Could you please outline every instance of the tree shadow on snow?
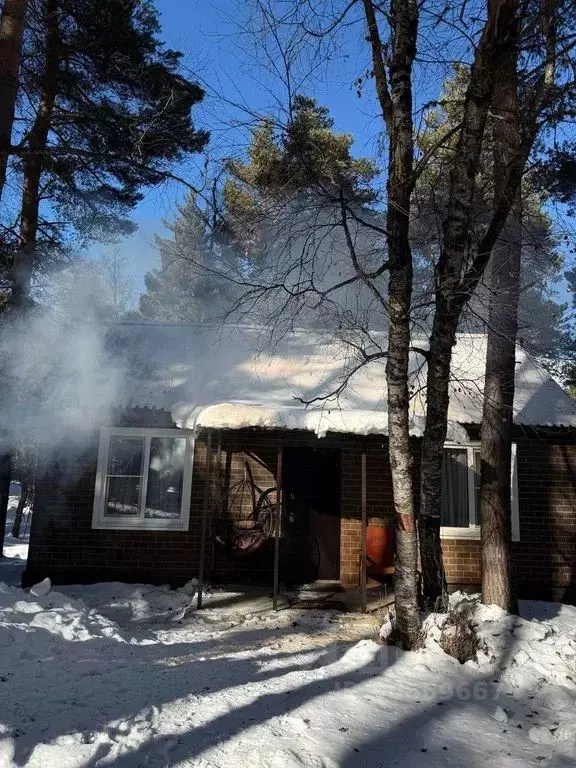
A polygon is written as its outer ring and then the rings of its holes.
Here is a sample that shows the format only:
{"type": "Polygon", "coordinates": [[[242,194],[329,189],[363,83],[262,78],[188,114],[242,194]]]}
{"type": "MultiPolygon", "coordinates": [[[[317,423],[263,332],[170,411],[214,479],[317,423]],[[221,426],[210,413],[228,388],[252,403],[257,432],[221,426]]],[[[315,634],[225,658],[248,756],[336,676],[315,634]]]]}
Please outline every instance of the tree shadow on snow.
{"type": "MultiPolygon", "coordinates": [[[[539,724],[539,711],[534,709],[534,699],[538,689],[514,693],[502,678],[505,671],[514,661],[518,641],[514,634],[514,616],[506,645],[498,660],[498,669],[482,676],[469,674],[464,665],[459,667],[459,682],[443,690],[439,683],[437,694],[422,703],[421,710],[399,720],[391,727],[367,740],[358,742],[339,764],[339,768],[384,768],[418,766],[485,766],[490,759],[511,759],[507,765],[525,766],[534,764],[534,750],[538,750],[538,745],[529,740],[528,734],[531,727],[539,724]],[[487,754],[485,741],[482,750],[474,749],[474,743],[481,739],[480,724],[487,715],[493,717],[497,707],[506,710],[510,720],[499,724],[501,732],[498,743],[490,742],[491,753],[487,754]],[[455,725],[459,720],[463,720],[461,734],[456,733],[455,725]],[[500,753],[495,756],[494,747],[500,753]],[[513,758],[513,753],[520,757],[513,758]]],[[[562,755],[550,753],[550,745],[541,744],[541,754],[536,756],[537,764],[555,768],[572,768],[573,760],[562,755]]]]}
{"type": "MultiPolygon", "coordinates": [[[[152,739],[139,749],[111,763],[101,762],[115,743],[123,740],[126,729],[122,723],[141,722],[171,702],[186,698],[189,709],[200,712],[207,698],[237,687],[274,681],[291,673],[323,668],[337,662],[355,641],[336,641],[322,647],[312,645],[248,658],[249,648],[261,648],[277,639],[282,630],[273,628],[226,633],[221,644],[210,638],[197,642],[168,645],[133,645],[106,638],[70,641],[34,626],[35,646],[27,652],[25,639],[20,661],[25,666],[6,677],[0,721],[14,736],[14,766],[25,766],[37,744],[51,744],[65,734],[81,733],[86,744],[99,732],[106,732],[113,743],[98,747],[97,754],[88,764],[141,765],[164,739],[152,739]],[[47,648],[44,659],[35,654],[34,647],[47,648]],[[63,669],[61,662],[68,657],[70,666],[63,669]]],[[[292,692],[268,694],[187,734],[178,750],[182,757],[198,754],[210,746],[250,725],[290,711],[310,698],[332,689],[338,677],[309,684],[292,692]]],[[[296,638],[299,632],[312,633],[315,627],[297,626],[283,632],[296,638]]],[[[365,679],[359,674],[343,678],[351,681],[365,679]]]]}
{"type": "MultiPolygon", "coordinates": [[[[164,751],[166,742],[170,740],[177,743],[171,745],[169,759],[164,765],[186,764],[210,749],[221,745],[248,729],[276,718],[288,715],[312,700],[343,689],[351,689],[382,673],[383,664],[390,668],[397,659],[399,651],[393,649],[385,655],[385,661],[372,661],[357,668],[327,677],[314,680],[291,690],[264,694],[250,702],[216,717],[205,724],[175,737],[160,736],[146,742],[134,751],[125,753],[105,763],[106,768],[134,768],[147,764],[164,751]]],[[[328,649],[323,656],[328,665],[338,660],[352,643],[339,643],[328,649]]],[[[258,755],[254,755],[254,765],[265,765],[265,763],[257,763],[258,755]]],[[[277,671],[282,675],[288,672],[286,668],[277,671]]],[[[246,682],[254,681],[250,675],[246,682]]],[[[301,669],[310,669],[308,665],[301,669]]]]}
{"type": "MultiPolygon", "coordinates": [[[[453,666],[454,687],[450,693],[440,689],[425,701],[429,675],[423,684],[421,709],[406,716],[400,715],[397,722],[368,738],[357,737],[355,745],[344,750],[338,763],[339,768],[390,768],[394,766],[484,766],[489,754],[494,759],[510,760],[510,765],[531,765],[535,759],[555,768],[570,768],[573,760],[556,753],[547,745],[533,744],[528,737],[529,729],[539,721],[534,709],[535,690],[520,691],[502,680],[503,671],[512,664],[518,646],[512,622],[508,641],[499,659],[499,670],[483,676],[472,674],[464,667],[453,666]],[[490,736],[489,747],[477,748],[474,743],[483,737],[477,730],[487,717],[492,717],[497,707],[508,710],[509,721],[495,725],[500,734],[490,736]]],[[[308,703],[339,690],[341,696],[373,678],[381,678],[390,685],[390,694],[380,705],[374,691],[366,690],[366,708],[383,712],[389,720],[389,711],[385,713],[383,708],[393,706],[395,690],[399,690],[400,706],[405,669],[394,666],[404,655],[395,648],[383,647],[370,662],[358,668],[308,682],[287,692],[264,693],[255,700],[226,712],[203,724],[175,737],[157,736],[132,751],[104,762],[107,768],[135,768],[164,755],[164,765],[192,764],[210,749],[222,747],[247,729],[294,712],[308,703]]],[[[293,753],[302,764],[306,763],[306,741],[296,729],[293,735],[293,753]]],[[[277,762],[256,763],[259,756],[255,754],[253,765],[282,766],[286,755],[279,753],[277,762]]],[[[334,649],[329,649],[322,663],[335,661],[334,649]]],[[[329,732],[323,732],[321,738],[327,741],[336,738],[329,732]]],[[[439,655],[440,664],[453,664],[439,655]]],[[[341,656],[343,649],[338,647],[335,655],[341,656]]],[[[346,708],[345,698],[338,706],[346,708]]],[[[245,681],[253,681],[248,674],[245,681]]]]}
{"type": "MultiPolygon", "coordinates": [[[[320,648],[312,642],[294,649],[273,650],[277,639],[324,632],[326,628],[303,625],[229,631],[194,641],[169,644],[133,645],[110,637],[71,642],[36,625],[30,652],[23,633],[21,665],[4,681],[2,723],[15,735],[13,765],[25,766],[37,744],[53,744],[59,737],[78,733],[87,745],[102,731],[110,741],[99,745],[83,767],[133,768],[144,765],[174,765],[199,760],[206,751],[224,746],[247,730],[288,715],[320,698],[330,707],[330,694],[338,692],[337,708],[347,713],[346,692],[366,697],[367,722],[360,728],[343,728],[355,733],[355,744],[350,748],[350,737],[324,730],[319,739],[332,746],[341,737],[339,768],[389,768],[393,766],[484,766],[487,755],[474,748],[475,721],[493,715],[497,706],[514,710],[507,723],[500,723],[489,748],[505,757],[510,750],[517,756],[510,765],[530,765],[539,747],[528,740],[528,729],[539,721],[534,715],[534,691],[507,687],[501,673],[512,664],[517,644],[512,620],[509,639],[499,662],[500,671],[478,677],[463,667],[452,666],[453,690],[440,690],[446,675],[438,671],[438,687],[431,686],[429,659],[416,655],[410,660],[397,648],[369,646],[367,660],[360,653],[353,669],[342,657],[357,641],[334,641],[320,648]],[[169,735],[154,733],[152,725],[163,707],[185,699],[183,715],[191,721],[187,730],[169,735]],[[412,685],[417,712],[411,704],[408,717],[401,715],[406,685],[412,685]],[[141,726],[147,740],[131,749],[126,735],[141,726]],[[370,683],[375,677],[389,687],[381,703],[370,683]],[[289,674],[306,671],[316,679],[284,679],[289,674]],[[399,705],[398,720],[389,724],[397,690],[399,705]],[[380,712],[386,728],[376,729],[373,714],[380,712]],[[127,749],[122,755],[110,755],[119,745],[127,749]],[[265,655],[254,652],[264,646],[273,651],[265,655]],[[46,648],[44,659],[37,652],[46,648]],[[402,659],[411,665],[396,665],[402,659]],[[355,690],[366,682],[367,689],[355,690]]],[[[567,768],[573,764],[543,744],[540,755],[548,767],[567,768]]],[[[296,729],[292,737],[294,754],[300,759],[306,740],[296,729]]],[[[22,623],[10,631],[26,633],[22,623]]],[[[439,654],[440,666],[452,663],[439,654]]],[[[352,725],[344,714],[344,725],[352,725]]]]}

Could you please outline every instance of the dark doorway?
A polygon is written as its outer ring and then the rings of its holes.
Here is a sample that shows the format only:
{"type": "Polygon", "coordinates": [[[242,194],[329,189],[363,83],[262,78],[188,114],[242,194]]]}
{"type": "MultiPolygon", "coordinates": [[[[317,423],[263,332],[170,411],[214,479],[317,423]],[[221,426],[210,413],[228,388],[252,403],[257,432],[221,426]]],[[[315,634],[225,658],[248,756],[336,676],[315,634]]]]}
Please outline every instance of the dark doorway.
{"type": "Polygon", "coordinates": [[[288,584],[310,583],[318,579],[338,580],[340,575],[340,452],[333,448],[285,448],[283,452],[283,484],[285,504],[284,509],[284,553],[283,564],[284,578],[288,584]]]}

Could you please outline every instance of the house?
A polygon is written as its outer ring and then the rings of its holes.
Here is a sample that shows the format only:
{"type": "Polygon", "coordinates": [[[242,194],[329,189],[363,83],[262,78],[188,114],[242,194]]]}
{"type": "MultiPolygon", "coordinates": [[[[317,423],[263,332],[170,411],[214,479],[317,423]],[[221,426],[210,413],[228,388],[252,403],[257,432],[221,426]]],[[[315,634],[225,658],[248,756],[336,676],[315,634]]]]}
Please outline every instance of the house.
{"type": "MultiPolygon", "coordinates": [[[[271,344],[267,329],[248,327],[205,327],[164,324],[118,324],[107,331],[115,391],[111,411],[80,445],[72,440],[55,448],[38,483],[25,584],[50,576],[55,583],[114,580],[180,584],[199,575],[214,582],[272,582],[277,564],[279,579],[291,584],[334,579],[349,587],[360,584],[363,546],[367,542],[369,575],[383,577],[392,569],[392,489],[387,454],[385,358],[360,366],[359,347],[318,331],[293,330],[271,344]],[[282,488],[282,515],[277,516],[277,488],[282,488]]],[[[521,594],[572,599],[576,576],[576,405],[538,364],[520,347],[517,352],[513,461],[511,470],[513,557],[521,594]]],[[[447,443],[445,447],[442,542],[449,584],[472,585],[480,583],[479,445],[486,338],[481,334],[460,334],[454,348],[447,443]]],[[[411,431],[415,450],[415,481],[425,412],[425,358],[415,350],[412,361],[411,431]]],[[[385,349],[385,333],[370,333],[371,351],[385,349]]]]}

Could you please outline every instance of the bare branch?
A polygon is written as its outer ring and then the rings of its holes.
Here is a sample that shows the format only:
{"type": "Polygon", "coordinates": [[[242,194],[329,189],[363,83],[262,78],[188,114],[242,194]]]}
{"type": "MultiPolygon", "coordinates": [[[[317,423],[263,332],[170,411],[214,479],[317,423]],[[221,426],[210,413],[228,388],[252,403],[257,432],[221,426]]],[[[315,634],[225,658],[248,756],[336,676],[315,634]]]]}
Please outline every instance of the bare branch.
{"type": "Polygon", "coordinates": [[[389,136],[391,135],[392,130],[393,112],[394,108],[388,86],[385,57],[373,3],[372,0],[363,0],[368,29],[368,39],[371,46],[376,88],[378,98],[389,136]]]}

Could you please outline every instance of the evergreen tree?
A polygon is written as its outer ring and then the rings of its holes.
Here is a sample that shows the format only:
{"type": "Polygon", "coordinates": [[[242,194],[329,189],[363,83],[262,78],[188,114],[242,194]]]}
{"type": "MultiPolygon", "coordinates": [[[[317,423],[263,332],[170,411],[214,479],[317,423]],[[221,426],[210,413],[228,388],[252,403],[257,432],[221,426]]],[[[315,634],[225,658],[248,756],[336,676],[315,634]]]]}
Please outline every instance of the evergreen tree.
{"type": "MultiPolygon", "coordinates": [[[[202,89],[181,74],[181,54],[164,46],[160,39],[159,15],[150,0],[31,0],[24,36],[24,50],[19,71],[19,132],[9,147],[9,168],[20,182],[21,198],[15,205],[17,229],[4,203],[0,219],[4,234],[0,262],[9,263],[7,287],[11,307],[19,314],[29,305],[33,275],[67,253],[71,240],[96,238],[101,240],[112,231],[129,231],[133,226],[126,216],[142,197],[142,189],[170,179],[173,164],[204,148],[209,136],[195,129],[191,121],[191,108],[203,98],[202,89]]],[[[2,549],[11,459],[9,448],[0,446],[0,555],[2,549]]],[[[6,407],[10,408],[10,381],[4,380],[6,407]]],[[[4,443],[15,444],[15,435],[4,436],[4,443]]]]}
{"type": "Polygon", "coordinates": [[[41,266],[48,252],[61,254],[70,237],[102,240],[112,231],[128,232],[133,226],[127,217],[142,196],[142,189],[170,179],[173,164],[202,149],[208,139],[206,133],[195,130],[190,117],[191,107],[202,99],[203,91],[181,74],[181,53],[165,47],[160,39],[159,15],[149,0],[34,0],[25,35],[25,52],[20,74],[20,139],[11,149],[11,161],[22,183],[21,215],[14,275],[14,303],[18,305],[26,301],[34,268],[41,266]]]}
{"type": "Polygon", "coordinates": [[[374,163],[366,158],[353,158],[351,150],[354,139],[351,135],[336,133],[327,108],[318,105],[314,99],[299,94],[293,101],[287,126],[277,126],[272,120],[268,120],[254,130],[246,162],[233,161],[228,164],[229,178],[224,186],[224,213],[229,232],[254,255],[255,245],[265,230],[269,237],[270,223],[286,205],[299,199],[298,208],[321,203],[336,203],[341,193],[349,204],[366,205],[376,201],[373,183],[378,171],[374,163]]]}
{"type": "Polygon", "coordinates": [[[238,193],[238,205],[242,205],[241,188],[265,191],[268,195],[282,198],[305,191],[314,192],[320,189],[334,193],[343,189],[347,198],[366,203],[374,201],[374,191],[370,186],[377,172],[374,162],[366,158],[354,158],[350,152],[354,139],[350,134],[338,134],[333,129],[334,123],[327,108],[318,105],[314,99],[300,95],[294,97],[291,107],[291,117],[286,126],[276,127],[272,120],[265,121],[263,125],[254,130],[247,162],[229,162],[229,171],[234,178],[226,184],[226,202],[233,208],[238,193]]]}
{"type": "Polygon", "coordinates": [[[145,276],[145,291],[140,300],[140,314],[144,319],[179,322],[202,322],[222,318],[231,307],[236,293],[236,286],[243,266],[238,260],[238,251],[233,247],[228,247],[210,223],[207,213],[199,207],[196,196],[191,194],[177,212],[173,221],[165,224],[172,237],[156,237],[155,241],[160,257],[160,268],[149,271],[145,276]]]}
{"type": "Polygon", "coordinates": [[[1,201],[6,179],[7,164],[11,142],[19,82],[19,74],[23,43],[24,31],[28,4],[27,0],[5,0],[0,17],[0,201],[1,201]]]}
{"type": "MultiPolygon", "coordinates": [[[[561,278],[563,261],[554,224],[546,210],[547,194],[532,172],[524,175],[522,187],[522,249],[520,291],[518,314],[518,339],[529,352],[545,360],[565,341],[565,306],[555,299],[554,283],[561,278]]],[[[433,289],[433,274],[431,268],[439,247],[441,235],[441,221],[447,206],[449,168],[454,156],[456,141],[456,130],[461,122],[465,91],[469,78],[469,68],[459,64],[444,84],[440,104],[426,115],[425,127],[418,138],[418,148],[421,157],[431,152],[418,183],[412,232],[418,274],[416,291],[427,296],[433,289]]],[[[483,144],[481,170],[476,180],[474,203],[469,226],[471,233],[479,233],[491,216],[494,197],[492,158],[495,142],[492,123],[483,144]]],[[[487,310],[493,293],[490,276],[492,269],[490,264],[461,317],[461,330],[484,331],[488,320],[487,310]]]]}
{"type": "MultiPolygon", "coordinates": [[[[536,166],[534,175],[537,185],[565,208],[567,219],[573,218],[576,211],[576,140],[567,140],[561,143],[554,144],[536,166]]],[[[563,361],[560,366],[559,374],[563,377],[565,387],[572,397],[576,397],[576,267],[573,266],[564,273],[568,289],[572,297],[570,310],[566,319],[564,335],[556,346],[556,358],[561,357],[563,361]]],[[[572,238],[564,234],[563,243],[573,261],[575,250],[572,238]]]]}
{"type": "Polygon", "coordinates": [[[191,195],[168,226],[172,237],[156,239],[161,261],[160,267],[145,276],[146,289],[140,301],[140,314],[147,319],[194,322],[221,318],[237,305],[239,298],[248,296],[248,303],[258,307],[258,320],[265,322],[275,313],[283,297],[275,296],[265,313],[262,309],[258,285],[266,285],[271,273],[282,268],[280,263],[296,239],[305,231],[309,248],[313,251],[317,240],[310,217],[322,216],[324,208],[336,207],[340,217],[338,195],[343,191],[349,204],[363,205],[376,199],[370,183],[377,173],[375,165],[365,158],[355,159],[351,153],[353,136],[335,133],[327,110],[306,97],[295,97],[291,122],[283,129],[275,128],[272,120],[267,120],[254,130],[246,162],[233,161],[227,164],[228,173],[221,194],[212,194],[212,204],[200,206],[198,196],[191,195]]]}
{"type": "Polygon", "coordinates": [[[562,374],[564,378],[564,385],[571,396],[576,399],[576,266],[566,272],[566,278],[569,290],[572,296],[572,311],[568,328],[567,337],[568,341],[564,349],[564,356],[567,358],[562,367],[562,374]]]}
{"type": "Polygon", "coordinates": [[[287,330],[295,324],[340,330],[362,327],[382,327],[381,311],[374,323],[376,298],[360,276],[362,271],[379,278],[384,291],[384,271],[381,262],[385,247],[385,225],[379,207],[377,180],[379,170],[371,159],[353,156],[353,136],[336,132],[328,110],[306,96],[296,96],[292,102],[287,125],[281,126],[271,119],[266,120],[253,131],[246,162],[233,161],[228,164],[229,177],[223,187],[223,234],[242,253],[244,290],[237,304],[238,314],[251,320],[287,330]],[[346,228],[355,243],[356,269],[347,242],[346,228]],[[368,221],[374,226],[365,226],[362,222],[368,221]],[[343,227],[343,216],[349,220],[343,227]]]}

